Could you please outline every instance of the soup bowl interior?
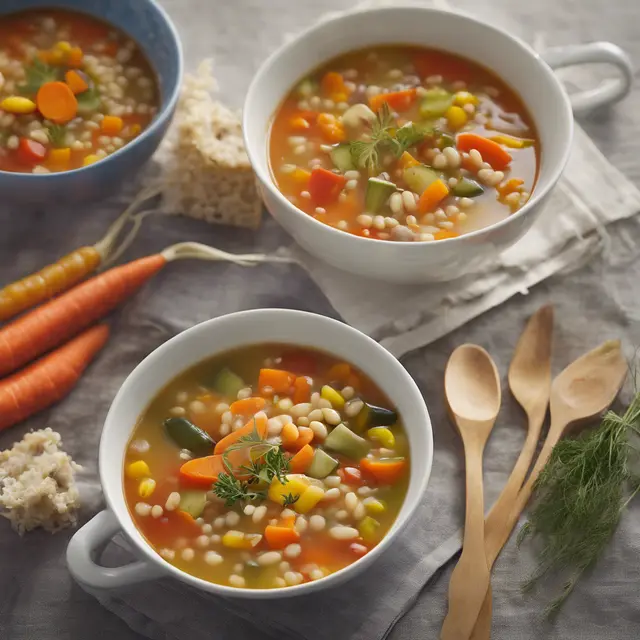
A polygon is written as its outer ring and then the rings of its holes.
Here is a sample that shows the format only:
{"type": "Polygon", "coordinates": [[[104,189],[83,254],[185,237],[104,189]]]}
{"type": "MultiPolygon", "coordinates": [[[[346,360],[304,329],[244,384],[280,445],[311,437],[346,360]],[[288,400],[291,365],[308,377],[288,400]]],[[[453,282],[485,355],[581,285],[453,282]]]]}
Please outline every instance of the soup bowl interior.
{"type": "Polygon", "coordinates": [[[405,282],[431,280],[448,280],[471,270],[517,240],[531,225],[542,201],[556,182],[568,158],[572,133],[572,114],[568,98],[552,71],[528,45],[493,26],[464,15],[429,8],[399,7],[373,9],[347,14],[313,27],[285,45],[266,60],[256,75],[247,95],[244,111],[244,135],[249,157],[259,179],[267,208],[304,248],[334,265],[352,272],[384,280],[405,282]],[[272,118],[285,96],[303,76],[329,59],[350,51],[383,44],[424,46],[448,51],[467,58],[493,71],[519,94],[534,120],[540,139],[541,154],[538,179],[532,197],[518,212],[501,222],[457,238],[428,243],[422,242],[401,243],[368,239],[339,231],[318,221],[294,207],[278,190],[272,178],[269,165],[269,137],[272,118]]]}
{"type": "Polygon", "coordinates": [[[390,545],[416,508],[425,491],[431,468],[433,447],[431,423],[424,401],[415,383],[399,362],[376,342],[343,323],[317,315],[290,310],[257,310],[233,314],[200,324],[171,339],[146,358],[127,378],[117,395],[107,416],[100,445],[99,461],[101,481],[107,502],[125,532],[145,559],[178,578],[204,590],[237,597],[270,598],[305,593],[336,584],[367,566],[390,545]],[[240,589],[209,582],[185,573],[162,559],[150,546],[135,526],[126,505],[123,484],[123,467],[126,448],[136,421],[159,391],[178,374],[211,355],[239,347],[263,342],[280,343],[310,347],[334,354],[364,371],[388,396],[403,418],[412,456],[409,487],[398,517],[381,543],[357,562],[320,580],[291,587],[262,590],[240,589]]]}
{"type": "Polygon", "coordinates": [[[61,9],[80,13],[107,22],[131,37],[142,50],[154,71],[159,91],[158,113],[150,124],[134,139],[102,160],[83,168],[48,174],[17,173],[0,171],[0,185],[5,199],[16,202],[42,204],[78,202],[108,196],[124,181],[139,170],[155,151],[165,133],[175,109],[182,81],[183,65],[182,47],[176,29],[164,10],[153,0],[137,0],[133,3],[104,0],[58,0],[54,3],[41,0],[4,0],[0,5],[0,16],[32,9],[61,9]]]}

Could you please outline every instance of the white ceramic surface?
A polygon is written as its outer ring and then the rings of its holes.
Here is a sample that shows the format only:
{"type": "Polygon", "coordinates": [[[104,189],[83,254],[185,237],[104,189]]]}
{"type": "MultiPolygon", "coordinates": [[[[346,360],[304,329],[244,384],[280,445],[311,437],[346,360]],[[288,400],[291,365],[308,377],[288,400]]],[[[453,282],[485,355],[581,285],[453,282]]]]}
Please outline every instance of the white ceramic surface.
{"type": "Polygon", "coordinates": [[[549,64],[524,42],[496,27],[465,15],[423,7],[387,7],[354,12],[316,25],[285,45],[266,60],[257,73],[249,89],[244,108],[244,137],[250,160],[258,177],[266,207],[281,225],[310,253],[343,270],[376,279],[394,282],[421,282],[450,280],[477,269],[521,237],[531,226],[565,166],[570,151],[573,125],[572,106],[580,112],[619,100],[628,93],[632,72],[628,57],[617,47],[609,43],[595,43],[550,50],[545,56],[549,64]],[[477,61],[493,70],[519,93],[528,107],[538,129],[542,151],[540,175],[531,198],[523,208],[502,222],[457,238],[432,242],[405,243],[373,240],[352,235],[323,224],[296,208],[275,188],[268,165],[268,137],[273,114],[291,87],[307,73],[325,61],[348,51],[368,46],[401,42],[451,51],[477,61]],[[550,67],[605,61],[617,67],[622,77],[570,98],[550,67]]]}
{"type": "Polygon", "coordinates": [[[111,588],[169,575],[203,590],[226,596],[252,598],[272,598],[293,596],[333,586],[355,575],[375,561],[405,526],[425,492],[432,465],[433,446],[431,422],[421,394],[412,378],[395,358],[375,341],[345,324],[325,317],[300,311],[269,309],[235,313],[202,323],[174,337],[149,355],[127,378],[115,398],[106,419],[100,445],[99,457],[100,477],[108,508],[96,516],[75,534],[68,546],[67,561],[70,570],[76,579],[94,588],[111,588]],[[207,582],[183,572],[165,561],[150,547],[136,528],[128,512],[123,491],[123,466],[126,447],[136,420],[159,390],[182,371],[209,356],[235,348],[262,342],[276,342],[317,348],[335,354],[366,372],[386,393],[398,409],[405,423],[412,453],[410,482],[407,496],[396,521],[383,541],[368,554],[353,564],[320,580],[291,587],[268,590],[239,589],[207,582]],[[95,552],[118,531],[123,531],[141,561],[122,567],[104,568],[94,561],[95,552]]]}

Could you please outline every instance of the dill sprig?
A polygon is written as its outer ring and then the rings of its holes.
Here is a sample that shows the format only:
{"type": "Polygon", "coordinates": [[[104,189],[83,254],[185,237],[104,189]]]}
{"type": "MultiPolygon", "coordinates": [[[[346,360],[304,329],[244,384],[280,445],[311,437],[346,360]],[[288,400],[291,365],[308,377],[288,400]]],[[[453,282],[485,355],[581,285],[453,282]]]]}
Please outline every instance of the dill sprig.
{"type": "Polygon", "coordinates": [[[606,413],[600,425],[573,439],[567,438],[559,441],[535,484],[536,497],[527,522],[518,534],[518,544],[528,537],[537,536],[541,541],[538,567],[525,585],[525,590],[532,589],[541,578],[554,572],[566,576],[560,595],[547,607],[546,615],[555,616],[571,593],[582,574],[595,563],[617,528],[622,512],[640,489],[640,478],[633,471],[634,458],[639,452],[633,441],[640,433],[640,394],[638,392],[622,417],[610,410],[606,413]]]}
{"type": "Polygon", "coordinates": [[[278,444],[269,442],[260,436],[254,419],[254,427],[252,432],[239,438],[237,442],[228,447],[223,454],[223,463],[228,472],[220,474],[213,486],[214,493],[220,498],[225,500],[226,506],[231,506],[240,500],[249,501],[261,501],[267,498],[268,486],[275,477],[284,485],[287,481],[286,475],[289,470],[289,460],[278,444]],[[240,449],[249,449],[248,464],[235,469],[229,459],[229,454],[240,449]]]}
{"type": "Polygon", "coordinates": [[[67,130],[66,126],[57,124],[51,124],[47,126],[46,131],[48,137],[52,145],[57,148],[65,146],[65,141],[67,130]]]}

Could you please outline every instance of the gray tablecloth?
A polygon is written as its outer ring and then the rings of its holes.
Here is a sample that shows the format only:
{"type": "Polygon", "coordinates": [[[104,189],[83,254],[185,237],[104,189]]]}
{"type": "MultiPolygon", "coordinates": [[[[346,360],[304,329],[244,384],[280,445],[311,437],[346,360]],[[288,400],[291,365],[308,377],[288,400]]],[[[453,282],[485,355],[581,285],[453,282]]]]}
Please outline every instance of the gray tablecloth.
{"type": "MultiPolygon", "coordinates": [[[[67,404],[0,435],[0,448],[6,448],[29,428],[51,426],[62,433],[67,449],[88,468],[87,483],[94,483],[100,425],[116,389],[135,361],[164,341],[169,332],[214,316],[251,307],[283,306],[336,315],[323,296],[300,268],[284,265],[259,267],[250,274],[236,266],[191,263],[177,265],[166,271],[112,319],[113,340],[127,347],[104,352],[98,365],[111,376],[88,374],[74,393],[74,413],[67,404]]],[[[556,306],[555,370],[605,338],[621,336],[629,349],[640,344],[640,265],[637,260],[616,263],[599,258],[575,273],[555,277],[533,290],[527,297],[517,297],[429,347],[404,357],[403,361],[420,386],[435,417],[441,416],[442,371],[450,350],[464,341],[476,342],[490,349],[503,375],[506,371],[517,332],[531,312],[550,299],[556,306]]],[[[527,552],[517,553],[512,541],[496,566],[494,582],[496,638],[514,640],[539,638],[624,639],[640,636],[640,614],[637,591],[640,580],[640,509],[636,505],[626,514],[616,538],[590,578],[581,583],[555,627],[540,625],[539,614],[546,600],[544,595],[522,596],[519,585],[533,564],[527,552]]],[[[0,638],[10,640],[140,639],[128,627],[73,584],[63,557],[70,531],[54,535],[33,533],[21,540],[0,521],[0,638]]],[[[204,57],[213,56],[224,95],[239,106],[253,71],[285,33],[297,30],[325,11],[349,5],[343,0],[292,3],[286,0],[219,2],[208,0],[163,0],[183,36],[189,67],[204,57]]],[[[19,211],[0,210],[0,280],[10,281],[101,235],[107,223],[99,208],[80,211],[44,211],[26,216],[19,211]]],[[[640,6],[629,0],[610,3],[603,0],[544,0],[534,3],[492,0],[493,11],[508,11],[538,28],[549,45],[609,38],[627,49],[638,66],[640,53],[637,31],[640,6]]],[[[232,251],[274,248],[287,242],[283,232],[270,220],[257,237],[248,232],[210,228],[190,220],[152,221],[144,230],[144,250],[158,249],[189,236],[232,251]]],[[[640,89],[637,82],[631,97],[608,114],[594,115],[582,124],[611,161],[638,185],[640,178],[637,137],[640,121],[636,106],[640,89]]],[[[394,640],[436,638],[444,611],[450,566],[433,580],[391,635],[394,640]]],[[[488,447],[486,469],[489,496],[495,495],[505,479],[505,469],[492,467],[492,451],[518,445],[512,431],[521,429],[523,418],[505,393],[505,408],[488,447]]],[[[454,454],[434,475],[432,483],[460,482],[462,458],[454,454]]],[[[434,419],[435,439],[449,440],[455,452],[455,436],[443,419],[434,419]]],[[[638,237],[637,222],[624,223],[630,237],[638,237]]],[[[460,484],[454,502],[462,522],[460,484]]],[[[100,505],[87,505],[82,518],[89,518],[100,505]]],[[[474,2],[463,0],[461,7],[473,8],[474,2]]]]}

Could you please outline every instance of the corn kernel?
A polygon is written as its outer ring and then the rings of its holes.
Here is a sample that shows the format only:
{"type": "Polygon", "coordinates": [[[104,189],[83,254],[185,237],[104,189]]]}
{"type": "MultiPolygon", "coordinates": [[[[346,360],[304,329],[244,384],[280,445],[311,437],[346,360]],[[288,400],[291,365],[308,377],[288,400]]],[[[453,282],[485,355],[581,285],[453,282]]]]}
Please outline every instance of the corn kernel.
{"type": "Polygon", "coordinates": [[[270,486],[268,494],[269,499],[283,506],[286,497],[290,494],[294,497],[298,496],[298,498],[304,494],[309,486],[308,482],[303,476],[293,475],[287,475],[287,482],[283,484],[276,478],[273,479],[270,486]]]}
{"type": "Polygon", "coordinates": [[[129,464],[126,468],[126,474],[129,478],[134,479],[141,479],[150,476],[150,471],[149,467],[147,463],[141,460],[134,462],[129,464]]]}
{"type": "Polygon", "coordinates": [[[392,432],[388,428],[384,427],[375,427],[368,430],[367,433],[368,437],[372,440],[379,442],[382,447],[390,449],[393,449],[395,445],[395,438],[392,432]]]}
{"type": "Polygon", "coordinates": [[[466,112],[459,106],[450,106],[445,113],[445,116],[448,122],[449,127],[454,130],[458,130],[462,128],[467,122],[468,118],[466,112]]]}
{"type": "Polygon", "coordinates": [[[234,530],[228,530],[222,538],[222,544],[227,547],[237,549],[249,549],[254,547],[262,540],[262,535],[258,534],[246,534],[242,532],[234,530]]]}
{"type": "Polygon", "coordinates": [[[321,390],[321,397],[331,402],[332,406],[337,409],[341,409],[344,407],[345,401],[341,394],[337,391],[328,385],[324,385],[321,390]]]}
{"type": "Polygon", "coordinates": [[[479,102],[478,98],[473,94],[467,91],[458,91],[454,96],[454,104],[462,107],[467,104],[477,105],[479,102]]]}
{"type": "Polygon", "coordinates": [[[0,102],[0,109],[1,109],[9,113],[18,114],[28,114],[33,113],[36,109],[36,104],[31,100],[27,98],[19,96],[9,96],[0,102]]]}
{"type": "Polygon", "coordinates": [[[324,496],[324,490],[316,485],[310,485],[293,505],[294,510],[300,514],[304,514],[308,512],[316,506],[321,501],[324,496]]]}
{"type": "Polygon", "coordinates": [[[386,507],[384,503],[374,498],[370,498],[370,499],[363,501],[364,506],[367,512],[373,515],[380,514],[386,511],[386,507]]]}
{"type": "Polygon", "coordinates": [[[94,154],[90,154],[85,157],[83,162],[83,166],[87,166],[92,164],[96,162],[101,159],[98,155],[94,154]]]}
{"type": "Polygon", "coordinates": [[[138,493],[141,498],[146,498],[150,497],[153,493],[155,489],[157,483],[151,478],[146,478],[141,481],[138,487],[138,493]]]}

